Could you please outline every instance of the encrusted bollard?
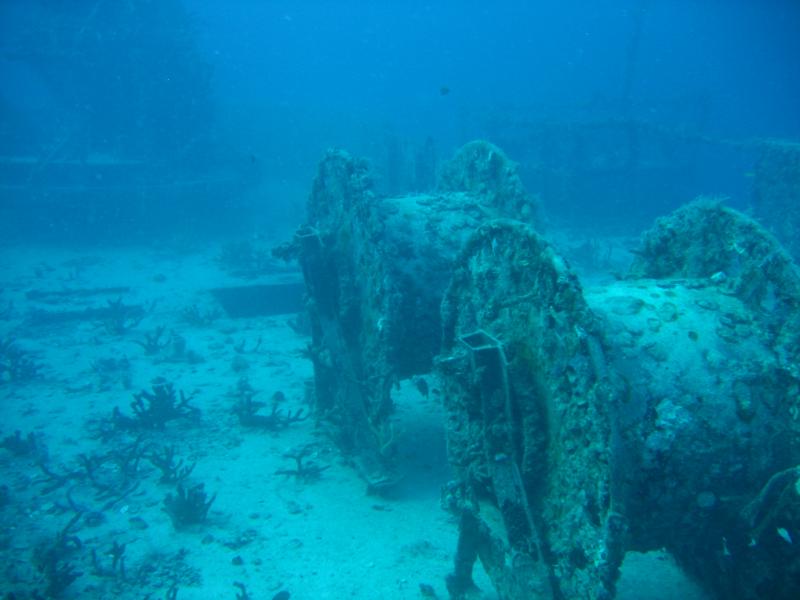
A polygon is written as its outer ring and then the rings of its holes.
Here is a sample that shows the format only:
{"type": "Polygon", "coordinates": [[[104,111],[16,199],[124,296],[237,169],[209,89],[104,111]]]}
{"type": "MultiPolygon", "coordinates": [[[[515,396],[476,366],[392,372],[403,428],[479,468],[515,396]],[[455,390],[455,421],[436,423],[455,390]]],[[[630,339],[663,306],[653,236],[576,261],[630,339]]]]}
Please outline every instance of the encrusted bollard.
{"type": "Polygon", "coordinates": [[[449,459],[465,492],[451,507],[461,513],[460,540],[455,573],[450,577],[450,590],[469,588],[465,565],[471,555],[480,559],[500,596],[507,599],[572,597],[577,598],[610,597],[622,553],[617,501],[613,496],[610,416],[612,412],[614,383],[596,376],[603,371],[596,346],[588,341],[599,334],[575,276],[550,246],[524,223],[499,220],[482,225],[466,243],[455,264],[453,277],[442,304],[443,348],[438,363],[446,411],[449,459]]]}
{"type": "Polygon", "coordinates": [[[308,206],[308,223],[299,230],[290,250],[299,256],[308,290],[318,414],[341,449],[348,453],[372,492],[380,492],[402,477],[395,469],[392,386],[401,379],[430,372],[440,345],[440,303],[450,277],[454,260],[465,239],[484,221],[501,216],[524,218],[536,214],[535,202],[525,194],[514,165],[499,149],[485,142],[472,142],[448,165],[440,192],[381,198],[373,194],[367,164],[339,150],[330,150],[320,165],[308,206]],[[457,176],[463,170],[469,177],[457,176]]]}

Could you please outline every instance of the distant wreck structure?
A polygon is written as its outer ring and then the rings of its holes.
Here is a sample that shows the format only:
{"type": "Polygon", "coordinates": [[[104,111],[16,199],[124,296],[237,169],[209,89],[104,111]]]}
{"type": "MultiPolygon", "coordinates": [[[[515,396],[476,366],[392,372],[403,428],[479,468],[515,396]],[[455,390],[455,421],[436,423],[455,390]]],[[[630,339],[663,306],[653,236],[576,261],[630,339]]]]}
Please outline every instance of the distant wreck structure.
{"type": "Polygon", "coordinates": [[[341,151],[330,151],[321,164],[309,202],[307,222],[278,253],[299,258],[307,287],[317,417],[364,477],[371,492],[379,493],[396,482],[392,389],[399,380],[434,372],[445,405],[448,456],[456,478],[443,488],[442,504],[459,518],[459,540],[448,590],[454,600],[476,598],[472,570],[478,559],[503,600],[580,598],[611,599],[625,552],[667,548],[690,575],[718,598],[800,597],[800,278],[794,263],[777,241],[755,221],[714,201],[696,201],[663,218],[645,234],[628,275],[604,286],[585,289],[565,259],[542,237],[538,204],[525,192],[511,160],[488,142],[471,142],[442,169],[436,193],[380,198],[372,192],[367,164],[341,151]]]}
{"type": "Polygon", "coordinates": [[[800,228],[800,143],[775,140],[770,140],[760,144],[760,155],[757,161],[754,173],[754,210],[758,218],[769,227],[797,261],[800,260],[800,242],[796,233],[800,228]]]}

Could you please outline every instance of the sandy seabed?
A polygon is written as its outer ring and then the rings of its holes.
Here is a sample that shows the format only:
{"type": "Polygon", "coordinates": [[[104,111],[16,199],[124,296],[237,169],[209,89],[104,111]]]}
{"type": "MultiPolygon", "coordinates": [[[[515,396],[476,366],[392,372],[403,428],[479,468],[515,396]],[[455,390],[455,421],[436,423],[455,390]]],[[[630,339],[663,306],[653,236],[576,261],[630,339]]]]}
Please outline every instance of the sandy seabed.
{"type": "MultiPolygon", "coordinates": [[[[43,367],[34,380],[0,384],[0,437],[34,434],[37,447],[29,452],[0,448],[0,473],[7,492],[0,504],[0,593],[24,599],[47,588],[46,556],[55,547],[78,576],[61,594],[62,598],[179,599],[270,599],[285,591],[294,599],[406,599],[430,597],[448,598],[443,581],[451,569],[458,534],[455,519],[439,507],[440,488],[449,478],[441,406],[435,390],[425,398],[411,382],[402,382],[396,394],[397,461],[405,477],[389,497],[370,496],[354,468],[333,445],[312,413],[308,395],[313,373],[305,352],[309,339],[297,330],[295,314],[233,319],[223,313],[210,292],[212,288],[297,279],[291,270],[246,282],[227,275],[216,259],[220,248],[164,247],[76,250],[62,247],[16,247],[0,250],[0,339],[11,340],[43,367]],[[200,416],[170,420],[162,431],[118,431],[113,427],[112,410],[131,417],[134,394],[149,389],[160,376],[190,397],[200,416]],[[162,472],[148,458],[172,447],[184,465],[195,465],[184,484],[188,488],[202,483],[208,496],[216,495],[205,522],[177,528],[165,508],[165,497],[176,494],[176,484],[160,482],[162,472]],[[309,416],[273,430],[243,426],[233,410],[244,377],[268,416],[276,391],[283,394],[276,407],[280,414],[309,416]],[[121,299],[125,305],[144,307],[143,319],[123,332],[114,331],[102,319],[80,318],[51,319],[44,315],[104,307],[121,299]],[[296,467],[289,454],[305,448],[305,461],[323,469],[315,479],[275,473],[296,467]],[[149,355],[140,342],[163,326],[162,348],[149,355]],[[118,458],[137,444],[142,458],[132,466],[118,458]],[[119,287],[127,291],[81,295],[61,292],[119,287]],[[186,316],[191,306],[210,318],[201,323],[186,316]],[[114,543],[125,546],[121,560],[113,561],[114,543]],[[101,369],[111,359],[126,368],[101,369]]],[[[629,554],[620,583],[619,599],[703,598],[664,553],[629,554]]],[[[486,600],[497,598],[479,567],[475,578],[486,600]]]]}

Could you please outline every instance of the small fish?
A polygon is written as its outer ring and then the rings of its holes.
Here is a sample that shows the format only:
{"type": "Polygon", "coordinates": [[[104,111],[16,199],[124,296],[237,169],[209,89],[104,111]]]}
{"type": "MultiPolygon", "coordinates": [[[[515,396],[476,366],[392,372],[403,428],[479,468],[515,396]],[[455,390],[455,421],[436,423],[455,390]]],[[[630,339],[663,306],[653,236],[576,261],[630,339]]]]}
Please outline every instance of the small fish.
{"type": "Polygon", "coordinates": [[[778,535],[785,541],[789,544],[793,544],[793,542],[792,538],[787,529],[786,529],[782,527],[778,527],[776,530],[778,535]]]}
{"type": "Polygon", "coordinates": [[[439,90],[441,96],[445,96],[449,94],[451,90],[450,90],[449,86],[445,85],[442,85],[439,90]]]}
{"type": "Polygon", "coordinates": [[[435,590],[431,585],[424,583],[419,583],[419,587],[421,595],[426,598],[437,598],[435,590]]]}
{"type": "Polygon", "coordinates": [[[283,590],[273,596],[272,600],[289,600],[291,595],[290,595],[289,591],[283,590]]]}
{"type": "Polygon", "coordinates": [[[427,381],[422,377],[418,376],[413,379],[413,383],[417,389],[423,397],[428,398],[429,396],[429,387],[427,381]]]}

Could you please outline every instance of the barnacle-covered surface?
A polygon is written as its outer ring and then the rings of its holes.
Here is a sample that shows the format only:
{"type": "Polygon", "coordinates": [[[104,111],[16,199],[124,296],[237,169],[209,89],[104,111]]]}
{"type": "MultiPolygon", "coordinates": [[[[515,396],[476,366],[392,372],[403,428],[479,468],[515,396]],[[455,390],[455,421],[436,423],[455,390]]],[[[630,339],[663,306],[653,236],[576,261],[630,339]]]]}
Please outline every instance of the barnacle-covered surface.
{"type": "Polygon", "coordinates": [[[784,355],[784,366],[798,376],[797,362],[800,357],[800,309],[800,277],[797,266],[776,239],[754,220],[714,200],[698,200],[679,209],[669,216],[658,219],[655,226],[643,235],[641,247],[629,273],[631,278],[689,278],[713,281],[720,291],[736,296],[751,312],[757,329],[767,342],[784,355]]]}
{"type": "MultiPolygon", "coordinates": [[[[490,524],[495,505],[509,537],[515,529],[529,529],[529,555],[545,558],[547,565],[520,567],[520,549],[512,544],[507,557],[492,557],[478,551],[503,598],[526,598],[540,593],[545,572],[553,587],[541,597],[595,598],[610,597],[621,556],[621,517],[615,512],[610,416],[619,391],[607,372],[601,346],[601,336],[575,276],[553,248],[527,226],[517,222],[497,221],[484,225],[470,239],[457,259],[452,280],[443,303],[444,341],[439,366],[443,376],[450,460],[474,501],[471,508],[490,524]],[[487,403],[497,402],[480,389],[463,340],[478,330],[503,343],[506,380],[500,409],[487,410],[487,403]],[[525,503],[530,523],[520,523],[520,513],[506,509],[516,498],[525,503]],[[510,461],[518,477],[509,484],[502,472],[510,461]],[[519,485],[518,491],[501,489],[510,485],[519,485]]],[[[502,527],[494,526],[493,535],[503,538],[502,527]]]]}
{"type": "MultiPolygon", "coordinates": [[[[586,297],[593,311],[604,320],[610,366],[628,384],[616,416],[628,475],[624,497],[631,549],[648,550],[667,547],[687,569],[717,582],[740,586],[744,583],[727,574],[723,578],[716,560],[725,547],[736,554],[729,562],[757,554],[755,548],[748,548],[750,530],[737,522],[740,512],[775,472],[794,466],[798,457],[796,416],[798,383],[778,362],[770,345],[758,335],[752,313],[737,297],[724,293],[708,281],[688,280],[636,280],[588,290],[586,297]]],[[[736,597],[730,589],[724,589],[725,597],[736,597]]]]}
{"type": "Polygon", "coordinates": [[[308,206],[308,219],[297,240],[310,297],[317,407],[341,447],[349,451],[372,487],[391,484],[395,476],[391,471],[394,433],[390,419],[392,410],[391,389],[396,380],[429,371],[440,344],[440,302],[450,277],[454,257],[472,231],[488,219],[502,215],[505,208],[532,202],[525,196],[512,164],[501,152],[485,142],[472,143],[480,152],[457,156],[448,172],[463,168],[472,170],[469,182],[448,178],[441,193],[380,198],[373,193],[367,164],[340,150],[330,150],[320,165],[308,206]]]}
{"type": "Polygon", "coordinates": [[[751,219],[716,203],[695,202],[662,219],[643,238],[642,250],[631,270],[633,278],[586,292],[589,305],[604,321],[611,367],[626,381],[628,390],[617,416],[628,472],[637,473],[625,493],[631,548],[646,549],[667,547],[689,571],[722,598],[796,597],[800,555],[789,543],[776,544],[778,527],[799,527],[800,495],[787,490],[799,480],[792,470],[800,462],[797,354],[799,280],[795,266],[776,241],[751,219]],[[758,511],[751,507],[772,477],[784,472],[783,491],[759,502],[758,511]]]}
{"type": "Polygon", "coordinates": [[[438,190],[446,192],[461,192],[466,191],[482,197],[482,203],[499,209],[503,214],[542,227],[539,203],[526,191],[518,173],[518,166],[498,147],[484,140],[477,140],[468,143],[458,150],[453,158],[444,165],[439,175],[438,190]]]}

